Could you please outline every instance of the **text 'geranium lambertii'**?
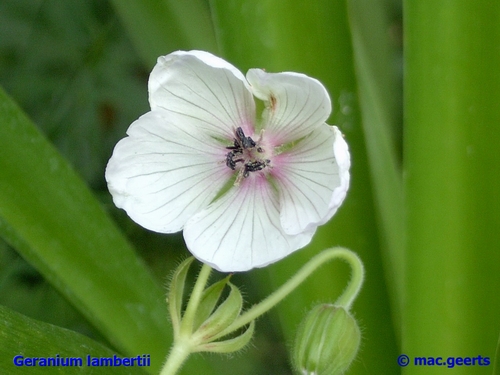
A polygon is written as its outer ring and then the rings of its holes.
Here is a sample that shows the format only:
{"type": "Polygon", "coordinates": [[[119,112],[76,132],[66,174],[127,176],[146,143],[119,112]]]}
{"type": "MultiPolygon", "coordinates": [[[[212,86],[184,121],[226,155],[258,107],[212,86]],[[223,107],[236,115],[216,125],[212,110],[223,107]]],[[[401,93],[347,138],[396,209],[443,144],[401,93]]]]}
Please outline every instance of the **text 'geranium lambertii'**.
{"type": "Polygon", "coordinates": [[[250,69],[245,76],[231,64],[207,52],[199,51],[178,51],[159,58],[149,78],[149,99],[151,110],[133,123],[126,132],[128,136],[117,143],[106,170],[106,180],[116,206],[124,209],[135,222],[152,231],[163,233],[183,232],[187,248],[199,260],[223,272],[242,271],[270,264],[307,245],[318,227],[330,219],[344,200],[349,184],[350,157],[347,145],[337,127],[325,123],[331,112],[331,102],[325,87],[317,80],[298,73],[268,73],[260,69],[250,69]],[[257,114],[255,100],[261,100],[265,106],[262,114],[257,114]]]}

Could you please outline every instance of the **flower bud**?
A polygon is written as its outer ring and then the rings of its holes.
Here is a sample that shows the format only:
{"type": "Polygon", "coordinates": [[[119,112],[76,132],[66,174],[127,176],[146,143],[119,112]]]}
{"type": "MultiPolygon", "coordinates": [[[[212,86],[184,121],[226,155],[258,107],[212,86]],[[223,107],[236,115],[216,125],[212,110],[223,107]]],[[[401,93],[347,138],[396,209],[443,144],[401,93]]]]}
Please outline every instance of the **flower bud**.
{"type": "Polygon", "coordinates": [[[359,328],[354,318],[342,307],[329,304],[323,304],[315,307],[311,310],[299,326],[294,345],[292,357],[296,370],[303,375],[339,375],[344,373],[348,368],[358,352],[361,336],[359,328]]]}
{"type": "MultiPolygon", "coordinates": [[[[191,301],[193,293],[183,314],[183,297],[188,270],[194,259],[192,256],[181,263],[175,271],[171,281],[168,299],[169,310],[174,331],[174,342],[182,342],[183,350],[189,353],[198,352],[230,353],[240,350],[248,344],[253,335],[255,323],[251,320],[245,330],[240,330],[241,325],[234,328],[230,327],[241,314],[243,302],[242,294],[237,287],[229,282],[230,275],[205,289],[195,297],[195,304],[191,301]],[[218,305],[222,292],[227,285],[230,289],[228,296],[218,305]],[[191,305],[191,313],[186,312],[191,305]]],[[[205,265],[205,270],[209,270],[202,279],[205,286],[211,269],[205,265]]],[[[201,278],[201,270],[197,282],[201,278]]]]}

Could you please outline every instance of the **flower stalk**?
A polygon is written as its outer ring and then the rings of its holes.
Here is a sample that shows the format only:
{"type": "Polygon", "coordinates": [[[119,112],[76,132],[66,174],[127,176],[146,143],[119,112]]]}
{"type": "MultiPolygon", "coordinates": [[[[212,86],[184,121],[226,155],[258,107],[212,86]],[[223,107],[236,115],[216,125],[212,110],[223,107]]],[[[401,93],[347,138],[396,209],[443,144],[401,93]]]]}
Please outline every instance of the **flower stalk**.
{"type": "MultiPolygon", "coordinates": [[[[179,327],[174,322],[174,344],[165,363],[160,375],[176,374],[184,362],[192,352],[192,344],[190,339],[194,324],[194,318],[204,289],[212,269],[207,265],[204,264],[199,274],[195,284],[185,312],[179,327]]],[[[188,268],[191,263],[191,259],[180,266],[175,277],[176,277],[180,268],[181,272],[185,263],[188,268]]],[[[181,293],[182,293],[185,273],[182,278],[182,284],[181,293]]],[[[178,296],[170,295],[169,298],[170,301],[178,296]]],[[[174,294],[180,290],[171,290],[171,294],[174,294]]],[[[171,307],[171,314],[173,314],[173,310],[171,307]]]]}
{"type": "Polygon", "coordinates": [[[191,353],[188,342],[184,341],[176,340],[162,369],[159,375],[171,375],[176,374],[178,370],[182,367],[182,365],[191,353]]]}
{"type": "Polygon", "coordinates": [[[364,278],[364,267],[359,257],[353,251],[340,247],[336,247],[325,250],[314,257],[307,263],[289,280],[278,289],[261,302],[251,308],[240,316],[228,329],[237,329],[249,323],[265,313],[274,307],[286,297],[311,275],[314,271],[324,264],[334,259],[340,258],[348,262],[352,270],[351,279],[347,287],[334,304],[339,307],[343,307],[348,311],[361,289],[364,278]]]}
{"type": "Polygon", "coordinates": [[[181,324],[180,334],[183,335],[192,333],[193,328],[195,315],[199,305],[202,294],[205,288],[207,281],[212,269],[209,265],[203,264],[192,292],[183,318],[181,324]]]}

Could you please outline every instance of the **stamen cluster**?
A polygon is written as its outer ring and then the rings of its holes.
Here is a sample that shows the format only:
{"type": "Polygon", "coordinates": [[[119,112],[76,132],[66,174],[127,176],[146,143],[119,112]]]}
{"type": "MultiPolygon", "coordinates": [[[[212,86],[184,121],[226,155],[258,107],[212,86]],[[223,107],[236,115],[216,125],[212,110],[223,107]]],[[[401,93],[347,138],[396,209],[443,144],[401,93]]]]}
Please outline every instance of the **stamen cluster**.
{"type": "Polygon", "coordinates": [[[242,178],[247,178],[250,172],[260,171],[270,164],[270,159],[256,158],[255,155],[255,151],[261,154],[265,152],[251,137],[247,137],[241,127],[236,128],[236,136],[233,145],[225,148],[231,151],[226,154],[226,165],[233,170],[236,170],[237,163],[243,163],[243,168],[241,168],[236,182],[237,184],[242,178]]]}

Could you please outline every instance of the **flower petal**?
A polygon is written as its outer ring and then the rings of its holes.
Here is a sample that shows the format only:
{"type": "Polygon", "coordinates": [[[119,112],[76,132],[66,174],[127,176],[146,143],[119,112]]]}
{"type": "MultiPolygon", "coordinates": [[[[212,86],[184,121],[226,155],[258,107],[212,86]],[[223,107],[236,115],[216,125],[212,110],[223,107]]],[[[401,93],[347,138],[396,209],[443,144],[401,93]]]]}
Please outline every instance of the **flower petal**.
{"type": "Polygon", "coordinates": [[[288,235],[281,229],[278,207],[278,200],[275,192],[268,182],[263,174],[254,173],[242,181],[240,185],[231,189],[227,193],[204,210],[194,216],[187,222],[183,232],[187,247],[197,259],[223,272],[245,271],[255,267],[262,267],[279,260],[296,250],[303,247],[309,243],[315,230],[305,232],[295,236],[288,235]]]}
{"type": "Polygon", "coordinates": [[[332,108],[329,96],[323,85],[317,80],[302,74],[289,72],[279,73],[267,73],[259,69],[250,69],[246,76],[254,95],[265,102],[266,108],[264,114],[266,133],[272,134],[276,145],[293,141],[305,136],[323,124],[329,116],[332,108]]]}
{"type": "Polygon", "coordinates": [[[333,146],[334,153],[336,162],[338,166],[338,175],[340,179],[340,183],[334,190],[329,205],[329,211],[325,218],[319,222],[319,226],[325,224],[335,213],[345,199],[350,182],[350,175],[349,171],[350,167],[350,155],[347,144],[341,132],[337,127],[333,126],[335,133],[335,140],[333,146]]]}
{"type": "Polygon", "coordinates": [[[275,157],[271,173],[275,180],[279,193],[281,224],[286,233],[293,235],[315,228],[329,220],[343,201],[349,184],[349,155],[346,144],[339,130],[335,127],[323,124],[291,149],[275,157]]]}
{"type": "Polygon", "coordinates": [[[224,163],[224,149],[213,138],[196,130],[196,120],[190,121],[163,110],[156,110],[143,115],[131,125],[127,132],[128,136],[120,141],[116,146],[106,169],[106,180],[116,206],[124,209],[133,220],[145,228],[162,233],[170,233],[180,231],[191,216],[208,205],[231,176],[232,172],[224,163]]]}
{"type": "Polygon", "coordinates": [[[201,51],[178,51],[159,58],[149,78],[149,99],[152,110],[159,108],[178,113],[198,119],[200,128],[215,137],[234,138],[234,130],[238,127],[242,127],[246,134],[252,134],[254,129],[255,104],[247,82],[242,73],[229,63],[207,52],[201,51]]]}

